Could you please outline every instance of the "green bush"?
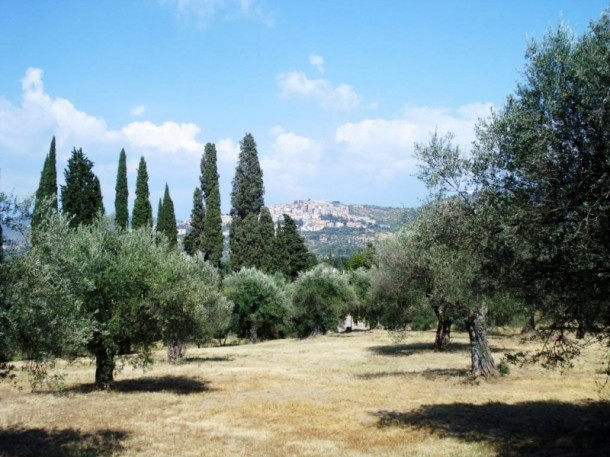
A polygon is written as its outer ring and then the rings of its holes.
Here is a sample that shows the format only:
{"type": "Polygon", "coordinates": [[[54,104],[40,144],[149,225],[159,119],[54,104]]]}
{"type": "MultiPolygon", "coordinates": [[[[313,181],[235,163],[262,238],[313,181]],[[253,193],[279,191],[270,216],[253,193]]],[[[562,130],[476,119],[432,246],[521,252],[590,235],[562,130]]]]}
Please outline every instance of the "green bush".
{"type": "Polygon", "coordinates": [[[311,270],[301,274],[294,283],[293,302],[295,309],[295,316],[294,321],[297,333],[301,337],[324,333],[330,330],[335,330],[339,327],[350,310],[357,302],[356,294],[350,285],[347,276],[326,265],[321,264],[311,270]]]}
{"type": "Polygon", "coordinates": [[[224,295],[234,303],[231,327],[240,338],[247,338],[253,342],[263,340],[282,338],[288,335],[290,331],[290,323],[291,309],[288,294],[282,279],[275,275],[267,275],[254,268],[242,268],[241,270],[230,275],[223,282],[224,295]]]}

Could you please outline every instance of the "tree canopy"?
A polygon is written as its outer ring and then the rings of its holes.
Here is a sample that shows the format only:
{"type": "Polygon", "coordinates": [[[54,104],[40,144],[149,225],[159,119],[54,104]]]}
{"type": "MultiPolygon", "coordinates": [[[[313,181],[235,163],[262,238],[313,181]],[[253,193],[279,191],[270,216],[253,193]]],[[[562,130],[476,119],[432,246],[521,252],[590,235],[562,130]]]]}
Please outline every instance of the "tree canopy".
{"type": "Polygon", "coordinates": [[[264,204],[263,196],[265,191],[263,183],[263,173],[259,163],[257,146],[252,135],[248,132],[240,143],[240,152],[234,178],[232,182],[231,205],[232,203],[231,216],[238,216],[243,220],[249,214],[259,214],[264,204]]]}
{"type": "Polygon", "coordinates": [[[150,196],[148,184],[148,176],[146,162],[143,156],[141,157],[137,171],[137,175],[135,195],[135,200],[134,204],[131,224],[133,229],[137,229],[141,227],[152,227],[153,222],[152,207],[149,198],[150,196]]]}
{"type": "Polygon", "coordinates": [[[117,230],[109,220],[100,217],[92,224],[71,228],[64,216],[54,215],[47,220],[35,246],[24,255],[13,259],[7,269],[9,287],[3,287],[2,296],[6,302],[10,324],[8,331],[9,348],[24,354],[34,362],[43,362],[56,357],[72,358],[87,353],[96,359],[96,385],[101,388],[111,388],[118,355],[124,342],[129,341],[131,349],[140,356],[128,356],[134,364],[149,362],[148,355],[155,342],[162,338],[167,342],[197,340],[218,330],[202,324],[209,313],[216,322],[221,322],[217,315],[230,314],[230,304],[219,295],[219,278],[214,268],[202,265],[202,259],[188,257],[169,247],[164,240],[156,240],[149,228],[130,231],[117,230]]]}
{"type": "Polygon", "coordinates": [[[170,195],[168,186],[166,183],[163,200],[160,203],[159,213],[158,214],[156,228],[157,233],[163,234],[167,239],[170,246],[174,248],[177,244],[177,226],[175,214],[174,205],[170,195]]]}
{"type": "Polygon", "coordinates": [[[205,258],[215,266],[220,267],[224,245],[224,239],[222,230],[221,206],[219,184],[219,175],[217,169],[217,154],[215,145],[211,143],[206,143],[200,166],[201,172],[200,181],[206,208],[204,227],[202,238],[202,248],[205,258]]]}
{"type": "Polygon", "coordinates": [[[124,230],[128,228],[129,219],[128,204],[128,198],[129,194],[127,177],[126,156],[125,150],[121,149],[118,166],[115,190],[115,222],[117,226],[124,230]]]}
{"type": "Polygon", "coordinates": [[[205,224],[205,211],[202,192],[199,187],[196,187],[193,194],[193,207],[191,211],[191,216],[190,223],[191,229],[189,233],[184,236],[183,243],[185,252],[190,255],[194,255],[198,252],[203,253],[203,247],[202,240],[205,224]]]}
{"type": "Polygon", "coordinates": [[[58,190],[57,183],[56,160],[56,144],[55,137],[53,137],[50,146],[49,152],[45,159],[38,188],[36,192],[35,204],[32,216],[31,226],[32,232],[35,232],[43,217],[43,209],[45,199],[49,200],[50,209],[56,212],[58,209],[58,201],[57,196],[58,190]]]}
{"type": "Polygon", "coordinates": [[[76,227],[81,224],[91,224],[99,215],[104,213],[104,209],[100,184],[99,180],[92,170],[94,164],[85,155],[81,149],[74,148],[68,161],[66,170],[64,171],[65,185],[61,185],[61,191],[62,209],[63,213],[71,217],[71,226],[76,227]]]}

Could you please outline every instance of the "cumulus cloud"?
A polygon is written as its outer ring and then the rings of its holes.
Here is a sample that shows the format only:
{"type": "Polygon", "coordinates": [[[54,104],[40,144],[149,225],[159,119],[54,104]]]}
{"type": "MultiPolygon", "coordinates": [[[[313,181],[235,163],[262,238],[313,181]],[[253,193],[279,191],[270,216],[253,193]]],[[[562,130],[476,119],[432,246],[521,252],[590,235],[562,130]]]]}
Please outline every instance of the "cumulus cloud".
{"type": "Polygon", "coordinates": [[[44,92],[43,71],[38,68],[28,68],[22,81],[22,106],[15,106],[6,101],[0,101],[0,143],[11,150],[17,152],[27,153],[32,140],[39,134],[52,129],[59,142],[67,142],[70,138],[75,143],[86,145],[91,142],[102,143],[109,143],[119,139],[120,134],[109,130],[105,121],[101,118],[90,115],[77,109],[70,101],[60,97],[54,98],[44,92]]]}
{"type": "Polygon", "coordinates": [[[320,143],[310,138],[286,131],[282,127],[276,126],[271,129],[271,133],[274,138],[270,154],[263,156],[261,160],[261,165],[265,174],[265,182],[270,184],[290,194],[290,198],[302,198],[306,182],[317,175],[319,163],[323,154],[323,149],[320,143]]]}
{"type": "Polygon", "coordinates": [[[164,152],[174,152],[185,151],[191,153],[200,153],[203,147],[196,139],[196,137],[200,131],[199,127],[191,123],[179,123],[168,121],[160,125],[156,125],[148,121],[143,122],[133,122],[122,128],[122,132],[130,144],[137,148],[155,149],[164,152]]]}
{"type": "Polygon", "coordinates": [[[324,73],[324,60],[322,56],[314,54],[313,54],[309,56],[309,60],[310,64],[314,66],[320,73],[324,73]]]}
{"type": "Polygon", "coordinates": [[[218,161],[222,164],[234,166],[237,162],[238,157],[240,152],[240,145],[236,142],[230,138],[222,139],[216,143],[217,157],[218,161]]]}
{"type": "Polygon", "coordinates": [[[55,135],[59,144],[84,146],[98,144],[115,144],[134,149],[159,151],[165,153],[176,154],[200,152],[204,146],[195,139],[200,132],[200,128],[192,123],[178,123],[170,121],[158,125],[148,121],[131,123],[118,130],[109,129],[105,120],[77,109],[68,99],[51,96],[44,91],[43,72],[38,68],[28,68],[22,81],[23,99],[21,106],[15,106],[5,101],[0,101],[0,143],[16,152],[26,152],[31,142],[29,140],[39,134],[50,131],[55,135]]]}
{"type": "Polygon", "coordinates": [[[316,100],[322,108],[349,111],[358,106],[361,102],[361,98],[349,84],[341,84],[337,86],[332,85],[324,79],[309,79],[303,72],[293,71],[294,72],[282,73],[277,76],[277,82],[281,90],[280,97],[287,98],[295,96],[305,98],[310,98],[316,100]]]}
{"type": "Polygon", "coordinates": [[[478,118],[488,116],[492,105],[488,103],[474,103],[453,109],[409,106],[404,109],[401,116],[395,119],[366,119],[359,122],[340,125],[335,131],[334,140],[341,148],[347,162],[366,173],[372,180],[382,182],[391,181],[397,174],[409,174],[415,171],[416,163],[413,153],[415,142],[427,142],[435,130],[442,134],[452,132],[456,135],[455,142],[467,151],[475,137],[474,126],[478,118]]]}
{"type": "MultiPolygon", "coordinates": [[[[204,147],[197,139],[201,129],[193,123],[178,123],[169,121],[158,124],[148,121],[132,122],[118,129],[110,129],[104,119],[79,110],[67,99],[49,95],[45,90],[42,70],[38,68],[28,68],[22,80],[22,99],[20,105],[14,104],[0,97],[0,141],[2,177],[2,187],[24,195],[35,190],[43,158],[48,151],[51,136],[57,137],[58,169],[63,167],[72,147],[82,147],[88,156],[95,164],[95,171],[102,183],[102,190],[108,200],[113,194],[113,184],[116,177],[116,163],[120,149],[125,148],[129,158],[129,173],[134,173],[140,156],[145,155],[149,168],[152,201],[162,192],[165,181],[169,181],[173,193],[185,192],[178,187],[186,183],[196,183],[199,170],[198,164],[204,147]],[[172,179],[179,184],[172,187],[172,179]],[[158,184],[155,180],[163,180],[158,184]]],[[[112,209],[112,203],[107,201],[105,206],[112,209]]],[[[61,172],[57,176],[61,181],[61,172]]]]}

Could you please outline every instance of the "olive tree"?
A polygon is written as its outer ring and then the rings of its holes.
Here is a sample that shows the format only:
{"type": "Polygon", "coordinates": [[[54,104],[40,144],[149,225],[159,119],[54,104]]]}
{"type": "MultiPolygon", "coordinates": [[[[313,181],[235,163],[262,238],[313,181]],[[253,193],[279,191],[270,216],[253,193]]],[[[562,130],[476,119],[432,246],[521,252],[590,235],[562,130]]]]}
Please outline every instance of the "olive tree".
{"type": "Polygon", "coordinates": [[[268,275],[254,268],[243,268],[237,272],[233,273],[224,279],[223,286],[224,293],[234,304],[232,323],[232,328],[240,338],[247,338],[252,342],[285,337],[290,331],[290,317],[292,313],[286,282],[280,277],[268,275]]]}
{"type": "Polygon", "coordinates": [[[524,77],[501,110],[479,126],[478,139],[474,152],[474,179],[480,190],[480,201],[496,213],[495,242],[489,249],[489,275],[528,304],[532,310],[542,312],[549,324],[544,330],[548,339],[544,351],[538,354],[547,363],[566,363],[580,351],[578,339],[590,334],[607,340],[610,330],[608,299],[610,292],[610,239],[608,235],[610,208],[608,197],[610,193],[610,99],[607,92],[610,73],[607,57],[610,52],[610,14],[608,10],[579,38],[563,25],[551,31],[540,41],[532,41],[527,50],[524,77]]]}
{"type": "Polygon", "coordinates": [[[150,362],[148,355],[154,344],[162,337],[170,340],[170,335],[178,334],[183,340],[199,331],[195,317],[205,314],[201,309],[217,285],[196,270],[192,260],[171,251],[164,240],[155,240],[150,227],[128,232],[114,228],[111,220],[99,217],[93,224],[71,227],[69,219],[60,215],[52,214],[43,220],[37,232],[37,243],[24,256],[13,259],[7,269],[8,279],[4,294],[7,312],[11,345],[35,363],[43,363],[56,357],[70,358],[87,354],[95,358],[95,382],[97,387],[106,389],[112,386],[117,357],[124,342],[128,340],[134,353],[129,359],[135,365],[150,362]],[[175,271],[191,275],[184,278],[175,271]]]}
{"type": "Polygon", "coordinates": [[[184,357],[184,343],[191,341],[199,343],[204,342],[228,327],[233,304],[220,294],[220,276],[216,268],[204,260],[203,254],[199,252],[192,257],[170,249],[164,262],[160,265],[159,280],[155,286],[154,298],[156,313],[160,323],[162,337],[168,349],[168,361],[174,364],[184,357]]]}
{"type": "Polygon", "coordinates": [[[353,288],[349,285],[348,277],[337,270],[326,265],[320,264],[310,270],[300,274],[294,283],[293,298],[293,304],[295,308],[295,315],[294,320],[297,334],[302,337],[313,335],[323,334],[329,331],[335,331],[340,326],[350,310],[357,302],[357,298],[353,288]]]}

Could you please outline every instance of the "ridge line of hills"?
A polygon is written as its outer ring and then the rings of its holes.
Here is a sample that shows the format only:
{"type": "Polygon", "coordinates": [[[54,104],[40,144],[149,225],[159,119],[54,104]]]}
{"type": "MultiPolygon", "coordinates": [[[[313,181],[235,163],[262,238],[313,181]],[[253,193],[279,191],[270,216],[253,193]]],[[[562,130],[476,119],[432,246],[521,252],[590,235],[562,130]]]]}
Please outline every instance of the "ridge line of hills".
{"type": "MultiPolygon", "coordinates": [[[[375,205],[357,204],[343,204],[338,201],[324,201],[307,199],[267,206],[275,223],[283,218],[283,214],[287,214],[294,219],[309,248],[319,257],[330,255],[340,257],[348,257],[354,252],[366,246],[367,242],[377,240],[396,232],[414,215],[415,210],[411,208],[384,207],[375,205]]],[[[177,222],[182,235],[190,229],[190,220],[177,222]]],[[[232,220],[230,215],[222,215],[224,233],[228,237],[228,226],[232,220]]]]}

